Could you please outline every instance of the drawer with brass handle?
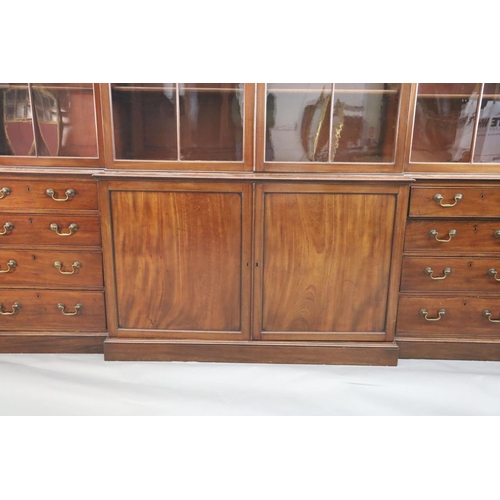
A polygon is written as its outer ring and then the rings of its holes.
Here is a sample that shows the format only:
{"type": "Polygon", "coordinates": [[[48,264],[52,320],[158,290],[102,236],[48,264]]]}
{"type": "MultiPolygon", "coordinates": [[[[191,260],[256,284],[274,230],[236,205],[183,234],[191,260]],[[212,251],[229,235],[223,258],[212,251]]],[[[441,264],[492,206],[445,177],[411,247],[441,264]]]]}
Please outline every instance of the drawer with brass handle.
{"type": "Polygon", "coordinates": [[[35,210],[64,210],[68,211],[77,210],[98,210],[97,187],[95,181],[85,181],[69,178],[65,180],[53,180],[49,178],[41,180],[13,180],[3,179],[0,183],[0,210],[20,210],[24,211],[35,210]]]}
{"type": "Polygon", "coordinates": [[[0,288],[11,287],[62,287],[66,288],[103,287],[102,255],[100,251],[93,251],[78,250],[72,251],[50,250],[22,250],[1,248],[0,253],[0,288]]]}
{"type": "Polygon", "coordinates": [[[441,186],[434,187],[424,187],[416,186],[412,187],[411,192],[409,215],[411,217],[485,217],[489,218],[500,217],[500,187],[479,187],[441,186]]]}
{"type": "Polygon", "coordinates": [[[447,297],[427,295],[420,296],[401,294],[399,300],[399,304],[397,324],[397,336],[413,336],[439,338],[461,337],[465,332],[475,337],[496,338],[500,339],[500,297],[458,296],[447,296],[447,297]]]}
{"type": "Polygon", "coordinates": [[[418,220],[407,220],[404,248],[406,252],[416,251],[463,252],[477,253],[482,252],[500,252],[500,221],[480,220],[418,220]]]}
{"type": "Polygon", "coordinates": [[[28,290],[14,289],[8,290],[0,289],[0,331],[14,331],[18,330],[29,331],[104,331],[106,327],[105,316],[104,293],[100,291],[37,290],[28,290]]]}
{"type": "Polygon", "coordinates": [[[0,213],[0,246],[9,245],[47,245],[92,246],[97,247],[101,245],[99,216],[72,215],[42,215],[38,214],[34,215],[7,213],[0,213]]]}
{"type": "Polygon", "coordinates": [[[488,293],[500,293],[500,258],[460,257],[418,257],[404,256],[403,261],[400,292],[426,291],[435,292],[474,291],[488,293]]]}

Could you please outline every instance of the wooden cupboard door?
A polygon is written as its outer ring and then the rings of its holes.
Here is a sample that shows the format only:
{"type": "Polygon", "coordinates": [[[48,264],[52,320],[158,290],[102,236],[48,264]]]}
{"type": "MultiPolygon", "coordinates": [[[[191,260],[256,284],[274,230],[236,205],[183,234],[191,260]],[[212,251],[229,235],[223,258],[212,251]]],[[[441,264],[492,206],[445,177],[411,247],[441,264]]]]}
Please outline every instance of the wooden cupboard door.
{"type": "Polygon", "coordinates": [[[256,270],[261,269],[256,282],[256,311],[254,337],[271,340],[358,340],[383,340],[385,336],[390,276],[390,268],[397,200],[394,194],[345,187],[336,192],[328,192],[329,187],[303,188],[303,192],[291,185],[289,192],[286,188],[280,191],[274,187],[260,191],[261,210],[257,218],[256,270]]]}
{"type": "Polygon", "coordinates": [[[128,190],[111,192],[112,230],[116,287],[117,327],[120,336],[207,339],[240,339],[249,337],[250,252],[252,247],[249,243],[250,213],[245,207],[251,200],[251,186],[226,186],[227,191],[204,190],[200,185],[183,189],[182,185],[167,187],[158,182],[156,191],[136,191],[128,190]]]}

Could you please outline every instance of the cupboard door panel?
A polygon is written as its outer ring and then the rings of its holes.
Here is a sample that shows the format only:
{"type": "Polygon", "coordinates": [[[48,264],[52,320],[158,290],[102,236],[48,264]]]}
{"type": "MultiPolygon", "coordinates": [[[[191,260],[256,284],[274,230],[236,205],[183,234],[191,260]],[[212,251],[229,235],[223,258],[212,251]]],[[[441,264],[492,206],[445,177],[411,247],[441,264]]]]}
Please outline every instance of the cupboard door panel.
{"type": "Polygon", "coordinates": [[[384,332],[390,276],[390,265],[397,196],[366,193],[304,193],[265,193],[264,198],[263,228],[262,315],[262,338],[271,333],[288,333],[292,338],[307,339],[334,332],[384,332]]]}
{"type": "Polygon", "coordinates": [[[242,262],[243,212],[242,192],[151,191],[116,191],[111,193],[111,201],[118,318],[118,327],[122,333],[125,329],[142,330],[141,336],[166,336],[170,333],[176,337],[198,338],[219,332],[231,333],[233,337],[242,331],[242,280],[243,266],[249,270],[249,261],[242,262]]]}

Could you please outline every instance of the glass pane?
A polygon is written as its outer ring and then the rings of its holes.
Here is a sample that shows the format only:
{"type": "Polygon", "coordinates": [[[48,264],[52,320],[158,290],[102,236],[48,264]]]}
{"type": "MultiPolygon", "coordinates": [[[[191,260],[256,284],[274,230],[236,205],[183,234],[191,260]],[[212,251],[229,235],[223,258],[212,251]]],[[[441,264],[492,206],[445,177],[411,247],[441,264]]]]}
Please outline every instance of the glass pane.
{"type": "Polygon", "coordinates": [[[177,160],[176,92],[174,83],[139,84],[135,83],[120,83],[111,85],[115,158],[120,159],[151,160],[177,160]]]}
{"type": "Polygon", "coordinates": [[[219,84],[185,83],[179,85],[180,125],[180,138],[181,160],[234,161],[242,161],[243,155],[243,84],[219,84]]]}
{"type": "Polygon", "coordinates": [[[32,113],[29,94],[28,84],[10,84],[0,84],[0,155],[33,156],[36,154],[32,119],[32,113]]]}
{"type": "Polygon", "coordinates": [[[334,104],[331,142],[332,146],[331,162],[384,162],[389,163],[394,161],[395,147],[401,84],[379,83],[352,83],[340,84],[336,83],[334,89],[334,104]]]}
{"type": "Polygon", "coordinates": [[[411,162],[470,162],[471,149],[480,84],[463,84],[455,83],[453,84],[419,84],[416,105],[411,156],[411,162]]]}
{"type": "Polygon", "coordinates": [[[500,84],[484,84],[483,98],[481,104],[474,157],[474,162],[489,162],[500,163],[500,84]]]}
{"type": "Polygon", "coordinates": [[[295,84],[278,83],[267,85],[266,116],[266,136],[265,161],[306,162],[328,162],[332,87],[332,83],[311,83],[295,84]]]}
{"type": "Polygon", "coordinates": [[[92,84],[76,83],[43,84],[32,84],[33,99],[36,119],[37,149],[38,156],[65,157],[98,157],[96,126],[95,105],[94,93],[92,84]]]}

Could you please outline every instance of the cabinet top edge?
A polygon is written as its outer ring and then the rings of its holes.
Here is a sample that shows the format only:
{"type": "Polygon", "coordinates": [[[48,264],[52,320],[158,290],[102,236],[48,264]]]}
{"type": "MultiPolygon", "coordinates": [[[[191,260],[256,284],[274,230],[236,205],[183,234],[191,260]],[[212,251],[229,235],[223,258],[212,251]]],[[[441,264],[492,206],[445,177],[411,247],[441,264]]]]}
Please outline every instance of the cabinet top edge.
{"type": "Polygon", "coordinates": [[[319,181],[346,182],[381,182],[408,183],[415,179],[412,175],[402,174],[351,174],[291,173],[236,173],[212,172],[146,171],[114,170],[112,171],[100,171],[93,174],[93,177],[104,179],[133,179],[172,180],[178,179],[203,180],[244,181],[308,181],[315,182],[319,181]]]}

